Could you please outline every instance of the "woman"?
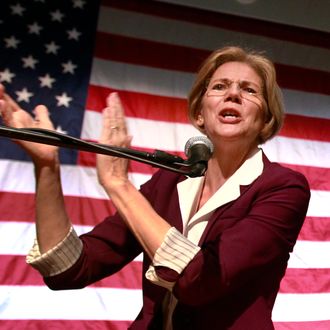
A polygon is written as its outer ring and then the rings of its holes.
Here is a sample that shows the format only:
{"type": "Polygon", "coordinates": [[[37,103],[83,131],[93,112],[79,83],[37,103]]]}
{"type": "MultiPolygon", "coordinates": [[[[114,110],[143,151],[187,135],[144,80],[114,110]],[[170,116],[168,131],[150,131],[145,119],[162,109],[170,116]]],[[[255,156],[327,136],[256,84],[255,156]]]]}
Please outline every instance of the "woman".
{"type": "MultiPolygon", "coordinates": [[[[226,47],[213,52],[202,65],[188,100],[190,121],[212,141],[214,150],[204,177],[190,178],[161,169],[138,191],[127,178],[127,160],[103,155],[97,155],[97,169],[99,181],[111,198],[118,211],[96,226],[91,232],[78,237],[72,227],[65,210],[60,182],[60,167],[57,147],[18,141],[31,156],[35,164],[37,185],[36,191],[37,241],[27,259],[44,277],[46,284],[54,290],[81,288],[116,272],[143,252],[143,308],[130,329],[273,329],[271,315],[274,302],[292,250],[306,215],[310,194],[307,180],[300,174],[269,161],[259,146],[277,133],[283,121],[283,107],[273,65],[265,56],[235,47],[226,47]]],[[[111,94],[107,100],[100,143],[129,147],[131,139],[127,132],[123,110],[118,94],[111,94]]],[[[8,126],[52,128],[46,107],[36,107],[34,119],[18,107],[5,93],[0,111],[8,126]]]]}

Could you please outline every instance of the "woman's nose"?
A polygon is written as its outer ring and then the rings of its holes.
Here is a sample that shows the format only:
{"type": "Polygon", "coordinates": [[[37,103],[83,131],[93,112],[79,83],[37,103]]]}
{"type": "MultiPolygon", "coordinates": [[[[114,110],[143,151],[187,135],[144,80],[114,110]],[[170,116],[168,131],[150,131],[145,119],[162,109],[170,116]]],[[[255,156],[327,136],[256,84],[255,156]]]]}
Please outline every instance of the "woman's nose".
{"type": "Polygon", "coordinates": [[[229,85],[225,96],[225,99],[233,100],[237,100],[236,101],[241,99],[241,90],[239,85],[235,83],[233,83],[229,85]]]}

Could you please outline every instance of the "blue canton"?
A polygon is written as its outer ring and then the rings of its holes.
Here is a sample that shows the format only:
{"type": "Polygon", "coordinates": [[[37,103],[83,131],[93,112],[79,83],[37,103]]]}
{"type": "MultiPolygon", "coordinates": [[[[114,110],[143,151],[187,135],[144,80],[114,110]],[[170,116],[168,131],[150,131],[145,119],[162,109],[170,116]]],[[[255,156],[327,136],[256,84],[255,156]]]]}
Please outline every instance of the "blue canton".
{"type": "MultiPolygon", "coordinates": [[[[80,136],[91,69],[99,1],[91,0],[59,0],[55,1],[39,0],[3,0],[1,4],[0,21],[0,82],[5,86],[7,91],[20,105],[24,109],[32,112],[36,105],[43,104],[47,106],[51,113],[51,119],[58,131],[79,138],[80,136]]],[[[16,145],[7,138],[0,136],[0,158],[4,159],[29,160],[25,153],[16,145]]],[[[61,149],[60,155],[62,163],[71,164],[76,163],[78,151],[69,149],[61,149]]]]}

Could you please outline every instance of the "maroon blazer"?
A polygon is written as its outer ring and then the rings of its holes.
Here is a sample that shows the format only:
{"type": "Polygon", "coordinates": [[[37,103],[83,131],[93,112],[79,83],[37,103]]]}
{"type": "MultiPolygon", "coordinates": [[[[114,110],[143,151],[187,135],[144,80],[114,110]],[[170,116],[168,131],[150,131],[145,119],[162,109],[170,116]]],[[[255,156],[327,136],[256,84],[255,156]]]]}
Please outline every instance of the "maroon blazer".
{"type": "MultiPolygon", "coordinates": [[[[213,213],[199,242],[201,249],[180,275],[167,268],[158,268],[159,276],[176,281],[173,291],[178,303],[173,315],[173,330],[203,329],[260,330],[274,329],[271,319],[271,313],[281,280],[284,275],[289,255],[293,248],[306,215],[310,194],[308,183],[302,174],[283,167],[276,163],[271,163],[263,154],[264,168],[262,174],[250,185],[241,187],[241,195],[235,200],[220,207],[213,213]]],[[[81,236],[84,244],[83,252],[76,264],[64,273],[44,279],[46,284],[53,290],[81,288],[110,275],[118,271],[143,251],[140,245],[117,214],[107,218],[90,232],[81,236]]],[[[180,181],[185,180],[184,176],[160,169],[141,189],[156,211],[173,226],[182,232],[182,223],[176,186],[180,181]]],[[[167,290],[146,280],[144,274],[150,264],[150,260],[145,253],[143,264],[143,308],[131,326],[133,330],[152,329],[162,330],[162,301],[167,290]]]]}

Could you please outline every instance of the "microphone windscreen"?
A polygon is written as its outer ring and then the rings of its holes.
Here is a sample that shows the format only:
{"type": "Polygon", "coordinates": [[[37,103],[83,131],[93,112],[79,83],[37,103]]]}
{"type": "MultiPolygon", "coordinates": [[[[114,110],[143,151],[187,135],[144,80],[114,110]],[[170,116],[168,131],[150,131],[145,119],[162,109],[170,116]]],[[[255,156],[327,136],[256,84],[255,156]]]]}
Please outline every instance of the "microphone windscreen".
{"type": "Polygon", "coordinates": [[[189,139],[185,145],[185,154],[189,159],[191,156],[191,152],[194,146],[199,144],[200,145],[204,145],[209,151],[210,155],[213,153],[214,147],[211,141],[205,136],[195,136],[190,138],[189,139]]]}

